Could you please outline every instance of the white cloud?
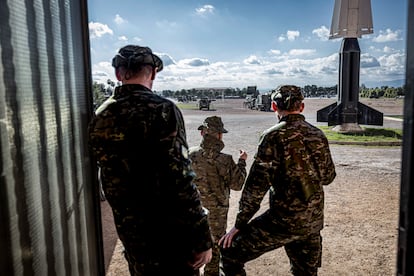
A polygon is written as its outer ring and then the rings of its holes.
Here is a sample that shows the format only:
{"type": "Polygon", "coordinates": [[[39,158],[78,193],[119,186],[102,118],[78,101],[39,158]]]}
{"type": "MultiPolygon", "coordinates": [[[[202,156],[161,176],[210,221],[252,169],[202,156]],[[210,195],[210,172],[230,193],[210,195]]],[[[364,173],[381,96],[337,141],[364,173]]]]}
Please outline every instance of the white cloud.
{"type": "Polygon", "coordinates": [[[118,14],[116,14],[114,21],[115,23],[119,25],[128,22],[118,14]]]}
{"type": "Polygon", "coordinates": [[[281,53],[281,51],[279,50],[271,49],[270,51],[269,49],[269,54],[274,55],[280,55],[281,53]]]}
{"type": "Polygon", "coordinates": [[[141,42],[143,40],[139,37],[133,37],[133,41],[137,42],[141,42]]]}
{"type": "Polygon", "coordinates": [[[179,62],[180,65],[184,65],[196,67],[209,65],[210,64],[208,60],[206,59],[197,58],[194,58],[190,59],[184,59],[179,61],[179,62]]]}
{"type": "Polygon", "coordinates": [[[391,29],[387,29],[384,31],[380,31],[380,34],[372,39],[373,42],[381,43],[395,41],[402,40],[401,36],[400,38],[401,32],[400,30],[392,31],[391,29]]]}
{"type": "Polygon", "coordinates": [[[200,15],[201,16],[205,16],[209,14],[213,14],[214,13],[215,7],[211,5],[204,5],[203,7],[199,8],[196,9],[196,14],[200,15]]]}
{"type": "Polygon", "coordinates": [[[381,52],[381,50],[371,45],[371,46],[368,47],[368,49],[372,52],[381,52]]]}
{"type": "Polygon", "coordinates": [[[265,73],[271,75],[283,75],[283,72],[281,70],[274,68],[269,69],[265,70],[265,73]]]}
{"type": "Polygon", "coordinates": [[[299,75],[303,76],[307,76],[311,74],[305,69],[300,67],[288,67],[286,71],[285,69],[285,73],[284,71],[285,76],[290,76],[290,77],[299,75]]]}
{"type": "Polygon", "coordinates": [[[363,53],[365,54],[361,54],[360,65],[361,68],[376,67],[380,66],[380,64],[376,58],[367,53],[363,53]]]}
{"type": "Polygon", "coordinates": [[[128,38],[125,36],[119,36],[118,39],[119,41],[126,42],[128,41],[128,38]]]}
{"type": "Polygon", "coordinates": [[[281,34],[278,38],[279,41],[282,42],[286,40],[287,38],[290,41],[294,41],[296,38],[300,36],[300,32],[298,31],[289,30],[285,33],[287,34],[281,34]]]}
{"type": "Polygon", "coordinates": [[[401,52],[397,52],[399,53],[395,53],[388,55],[384,55],[377,58],[378,62],[379,62],[380,66],[372,67],[361,67],[361,82],[369,82],[376,83],[379,87],[381,82],[385,81],[389,81],[402,80],[405,78],[405,54],[401,52]]]}
{"type": "Polygon", "coordinates": [[[167,66],[171,65],[175,65],[176,63],[174,59],[169,55],[165,53],[155,53],[156,55],[160,57],[163,62],[164,68],[167,66]]]}
{"type": "Polygon", "coordinates": [[[320,26],[322,27],[313,30],[312,33],[313,34],[320,38],[323,41],[327,41],[329,38],[329,29],[327,27],[323,26],[320,26]]]}
{"type": "MultiPolygon", "coordinates": [[[[207,58],[193,58],[183,59],[176,62],[168,53],[156,53],[164,62],[164,70],[158,74],[153,89],[157,91],[166,90],[172,90],[189,89],[197,87],[222,86],[240,88],[255,84],[260,88],[272,88],[285,83],[291,83],[301,86],[306,85],[331,86],[337,84],[338,78],[339,56],[336,52],[324,57],[315,57],[308,54],[314,54],[316,50],[310,49],[293,49],[283,54],[278,50],[270,50],[263,56],[255,54],[237,62],[227,62],[223,61],[211,63],[207,58]]],[[[361,54],[361,82],[378,82],[378,80],[391,80],[404,77],[405,53],[396,50],[390,54],[381,50],[373,53],[382,55],[378,57],[371,53],[361,54]]],[[[99,78],[104,82],[113,76],[113,70],[109,63],[100,63],[93,66],[94,80],[99,78]]]]}
{"type": "Polygon", "coordinates": [[[300,33],[301,32],[297,31],[288,30],[286,36],[287,34],[287,39],[290,41],[294,41],[298,36],[299,38],[300,33]]]}
{"type": "Polygon", "coordinates": [[[315,59],[309,61],[314,64],[311,66],[314,71],[319,73],[331,75],[335,74],[335,76],[337,76],[339,65],[339,58],[338,54],[332,54],[332,55],[325,57],[315,59]]]}
{"type": "Polygon", "coordinates": [[[289,55],[296,56],[310,55],[315,53],[317,51],[314,49],[293,49],[289,51],[289,55]]]}
{"type": "Polygon", "coordinates": [[[157,90],[169,89],[176,90],[185,88],[190,89],[196,87],[204,87],[211,86],[212,82],[216,86],[225,86],[241,88],[251,85],[252,81],[256,83],[261,87],[271,88],[284,83],[293,83],[299,85],[313,84],[330,86],[335,85],[337,81],[338,63],[338,55],[334,54],[328,57],[312,59],[292,58],[287,55],[283,55],[276,61],[270,61],[268,56],[264,57],[252,55],[240,62],[229,62],[201,63],[201,59],[186,59],[165,68],[165,70],[158,75],[158,80],[154,84],[157,90]],[[252,64],[259,64],[253,67],[252,64]]]}
{"type": "Polygon", "coordinates": [[[379,61],[382,67],[397,68],[404,69],[405,65],[405,54],[398,52],[399,53],[394,53],[390,55],[385,55],[378,58],[379,61]]]}
{"type": "Polygon", "coordinates": [[[112,35],[113,33],[113,32],[108,26],[108,25],[97,22],[89,22],[88,26],[89,26],[90,37],[93,38],[97,38],[101,37],[106,34],[112,35]]]}
{"type": "Polygon", "coordinates": [[[278,37],[278,41],[281,42],[285,41],[286,39],[287,38],[283,35],[281,35],[278,37]]]}
{"type": "Polygon", "coordinates": [[[254,64],[258,65],[262,63],[258,57],[254,55],[252,55],[250,56],[243,61],[244,64],[254,64]]]}
{"type": "Polygon", "coordinates": [[[394,49],[390,47],[386,46],[383,48],[383,52],[386,53],[390,53],[395,52],[395,49],[394,49]]]}
{"type": "Polygon", "coordinates": [[[93,81],[95,81],[101,83],[105,83],[109,79],[116,80],[114,73],[114,70],[110,62],[100,62],[96,64],[93,64],[92,69],[92,75],[93,81]]]}

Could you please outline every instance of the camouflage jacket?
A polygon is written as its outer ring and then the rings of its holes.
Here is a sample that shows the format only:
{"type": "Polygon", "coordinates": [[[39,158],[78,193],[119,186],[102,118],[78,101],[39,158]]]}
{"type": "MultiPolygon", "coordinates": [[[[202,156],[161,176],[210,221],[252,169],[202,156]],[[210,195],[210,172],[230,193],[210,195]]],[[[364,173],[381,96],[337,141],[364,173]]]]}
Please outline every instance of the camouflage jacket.
{"type": "Polygon", "coordinates": [[[258,148],[256,155],[245,184],[239,206],[239,212],[236,219],[236,228],[243,228],[258,210],[265,194],[270,188],[269,212],[277,224],[282,226],[287,231],[304,234],[320,231],[323,227],[324,195],[323,186],[331,183],[336,175],[334,164],[331,156],[328,142],[322,131],[306,122],[304,116],[300,114],[291,114],[282,118],[278,124],[263,133],[258,148]]]}
{"type": "Polygon", "coordinates": [[[130,84],[116,88],[114,95],[103,107],[99,108],[89,127],[89,145],[96,158],[101,169],[102,185],[107,199],[113,210],[114,217],[118,232],[123,241],[138,247],[154,243],[158,245],[167,247],[174,242],[179,243],[182,247],[187,245],[191,251],[201,252],[213,246],[206,213],[202,207],[198,191],[193,182],[194,175],[188,155],[188,149],[183,118],[178,108],[170,101],[153,93],[143,86],[130,84]],[[174,238],[164,233],[174,233],[174,238]]]}
{"type": "Polygon", "coordinates": [[[222,207],[229,208],[230,189],[238,191],[242,189],[246,175],[246,163],[244,159],[239,159],[237,165],[234,161],[232,155],[220,152],[224,147],[224,143],[213,136],[205,134],[199,147],[194,147],[190,148],[190,157],[196,175],[195,182],[200,191],[203,205],[209,209],[216,207],[222,207]]]}

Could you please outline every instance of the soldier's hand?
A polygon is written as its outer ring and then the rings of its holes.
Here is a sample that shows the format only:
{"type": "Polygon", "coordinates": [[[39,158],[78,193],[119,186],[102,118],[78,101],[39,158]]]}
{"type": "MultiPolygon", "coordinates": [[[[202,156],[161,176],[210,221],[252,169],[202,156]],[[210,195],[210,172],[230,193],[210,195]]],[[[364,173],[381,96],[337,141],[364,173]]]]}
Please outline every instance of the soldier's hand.
{"type": "Polygon", "coordinates": [[[197,253],[194,254],[193,259],[193,261],[189,263],[193,268],[194,269],[198,269],[204,265],[210,262],[212,258],[212,250],[211,248],[203,252],[197,253]]]}
{"type": "Polygon", "coordinates": [[[232,247],[231,246],[231,244],[234,237],[239,231],[240,230],[234,227],[231,230],[223,236],[219,241],[218,244],[224,248],[232,247]]]}
{"type": "Polygon", "coordinates": [[[247,159],[247,154],[244,150],[240,150],[239,158],[245,160],[247,159]]]}

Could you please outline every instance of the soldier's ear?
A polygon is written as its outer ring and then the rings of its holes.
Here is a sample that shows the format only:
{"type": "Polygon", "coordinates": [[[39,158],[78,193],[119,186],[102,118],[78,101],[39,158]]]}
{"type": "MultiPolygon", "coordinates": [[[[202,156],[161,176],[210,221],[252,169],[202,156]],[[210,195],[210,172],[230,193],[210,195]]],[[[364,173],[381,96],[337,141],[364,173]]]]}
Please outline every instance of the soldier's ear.
{"type": "Polygon", "coordinates": [[[116,68],[115,70],[115,74],[118,81],[122,81],[121,74],[119,68],[116,68]]]}
{"type": "Polygon", "coordinates": [[[152,69],[151,80],[155,80],[155,76],[156,76],[158,68],[157,67],[153,67],[152,69]]]}
{"type": "Polygon", "coordinates": [[[277,110],[277,104],[273,101],[272,100],[271,106],[273,111],[276,112],[277,110]]]}

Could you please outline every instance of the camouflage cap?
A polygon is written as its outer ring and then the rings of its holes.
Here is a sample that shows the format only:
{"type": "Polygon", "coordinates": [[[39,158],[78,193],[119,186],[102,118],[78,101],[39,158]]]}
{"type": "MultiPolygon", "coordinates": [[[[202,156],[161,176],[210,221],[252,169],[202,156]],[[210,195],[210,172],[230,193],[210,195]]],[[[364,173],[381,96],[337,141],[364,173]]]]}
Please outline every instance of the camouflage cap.
{"type": "Polygon", "coordinates": [[[160,72],[163,68],[163,63],[161,59],[157,55],[153,54],[152,50],[148,47],[144,47],[136,45],[129,45],[122,47],[112,60],[112,66],[116,68],[123,66],[129,69],[134,69],[141,65],[150,65],[157,68],[157,72],[160,72]]]}
{"type": "Polygon", "coordinates": [[[277,88],[271,94],[271,99],[276,102],[281,109],[289,110],[293,105],[293,103],[302,101],[304,98],[301,88],[297,86],[293,85],[282,85],[277,88]]]}
{"type": "Polygon", "coordinates": [[[206,129],[212,132],[217,133],[225,133],[229,132],[225,129],[224,130],[224,125],[221,119],[221,117],[215,116],[210,116],[212,117],[208,117],[204,120],[203,124],[198,127],[198,130],[201,130],[206,129]]]}

